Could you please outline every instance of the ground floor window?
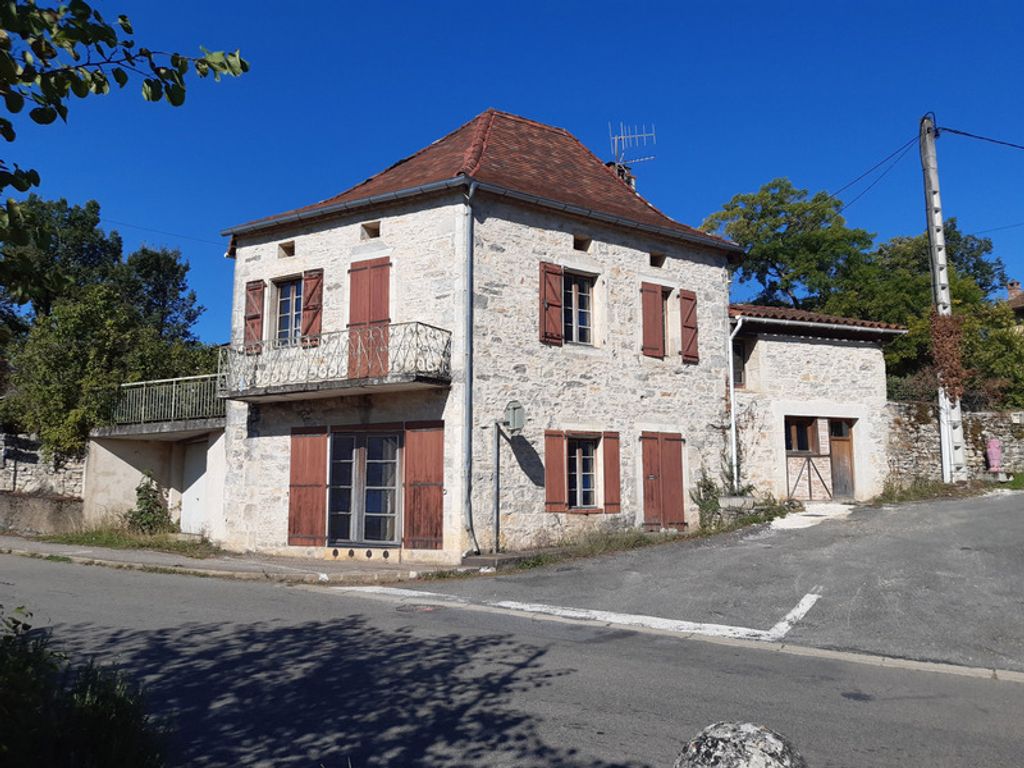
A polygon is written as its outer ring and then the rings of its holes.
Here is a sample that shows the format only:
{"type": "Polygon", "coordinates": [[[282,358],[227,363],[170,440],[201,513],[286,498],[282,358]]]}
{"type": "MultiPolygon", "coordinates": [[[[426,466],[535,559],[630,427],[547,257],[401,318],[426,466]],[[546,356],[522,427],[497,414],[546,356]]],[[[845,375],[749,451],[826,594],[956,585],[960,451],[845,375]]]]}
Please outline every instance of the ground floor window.
{"type": "Polygon", "coordinates": [[[810,454],[818,452],[817,419],[805,417],[786,417],[785,422],[785,445],[787,453],[810,454]]]}
{"type": "Polygon", "coordinates": [[[570,508],[589,508],[597,506],[595,457],[597,454],[598,440],[589,438],[569,438],[567,442],[567,476],[568,504],[570,508]]]}
{"type": "Polygon", "coordinates": [[[352,542],[398,543],[398,490],[399,434],[369,434],[333,433],[331,437],[328,500],[328,539],[330,544],[352,542]]]}

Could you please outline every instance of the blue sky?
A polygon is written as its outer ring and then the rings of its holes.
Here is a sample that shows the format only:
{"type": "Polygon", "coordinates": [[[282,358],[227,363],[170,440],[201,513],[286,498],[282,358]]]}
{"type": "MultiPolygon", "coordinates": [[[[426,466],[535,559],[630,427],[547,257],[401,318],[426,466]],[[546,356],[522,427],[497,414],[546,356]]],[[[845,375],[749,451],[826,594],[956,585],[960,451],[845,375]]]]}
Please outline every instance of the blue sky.
{"type": "MultiPolygon", "coordinates": [[[[826,2],[811,3],[407,2],[139,2],[98,0],[97,6],[111,18],[124,11],[133,21],[137,39],[155,50],[241,49],[253,69],[240,80],[192,82],[184,107],[142,103],[138,83],[108,97],[74,102],[67,125],[34,126],[23,120],[8,158],[41,171],[43,196],[101,202],[106,227],[120,230],[129,251],[143,243],[179,247],[192,264],[191,280],[207,310],[197,329],[204,341],[227,339],[232,263],[225,259],[221,228],[331,196],[436,139],[491,105],[569,129],[602,158],[608,156],[608,122],[656,124],[656,160],[637,166],[640,192],[668,214],[694,226],[734,194],[754,190],[773,177],[784,176],[811,190],[839,188],[915,135],[921,114],[934,110],[940,124],[1024,144],[1021,39],[1024,28],[1024,4],[1017,2],[826,2]]],[[[1024,153],[947,134],[937,143],[944,205],[969,233],[1024,222],[1024,153]]],[[[925,228],[918,154],[912,149],[890,173],[845,212],[849,221],[884,238],[925,228]]],[[[1024,225],[988,233],[1012,275],[1024,279],[1024,225]]],[[[872,178],[843,194],[851,200],[872,178]]]]}

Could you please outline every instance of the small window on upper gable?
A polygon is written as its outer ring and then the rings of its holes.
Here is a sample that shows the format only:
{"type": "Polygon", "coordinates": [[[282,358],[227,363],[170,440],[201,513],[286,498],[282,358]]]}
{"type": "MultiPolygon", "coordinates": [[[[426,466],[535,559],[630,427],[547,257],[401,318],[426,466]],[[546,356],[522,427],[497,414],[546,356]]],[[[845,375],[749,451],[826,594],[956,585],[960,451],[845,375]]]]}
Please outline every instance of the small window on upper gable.
{"type": "Polygon", "coordinates": [[[650,266],[656,268],[660,268],[664,267],[666,260],[665,254],[651,253],[649,254],[650,260],[650,266]]]}
{"type": "Polygon", "coordinates": [[[366,240],[379,238],[381,234],[381,221],[376,221],[374,222],[368,222],[361,225],[361,240],[366,240]]]}
{"type": "Polygon", "coordinates": [[[278,248],[278,258],[287,258],[295,255],[295,245],[294,241],[279,243],[278,248]]]}
{"type": "Polygon", "coordinates": [[[573,248],[578,251],[589,252],[591,245],[593,239],[581,236],[573,236],[573,248]]]}

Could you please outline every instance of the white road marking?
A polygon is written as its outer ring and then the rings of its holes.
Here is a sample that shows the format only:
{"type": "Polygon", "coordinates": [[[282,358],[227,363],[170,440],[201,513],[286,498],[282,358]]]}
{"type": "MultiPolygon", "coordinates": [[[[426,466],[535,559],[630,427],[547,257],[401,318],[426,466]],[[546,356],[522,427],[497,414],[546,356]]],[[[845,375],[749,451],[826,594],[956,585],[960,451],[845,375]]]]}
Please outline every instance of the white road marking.
{"type": "Polygon", "coordinates": [[[514,601],[471,601],[464,598],[439,593],[383,586],[339,586],[331,589],[356,595],[377,596],[405,601],[409,600],[424,603],[454,604],[470,607],[476,606],[528,614],[540,614],[568,620],[585,621],[623,627],[648,629],[677,634],[778,642],[803,618],[821,596],[815,593],[806,594],[783,619],[768,630],[717,624],[692,622],[645,615],[629,614],[591,609],[554,606],[545,604],[514,601]]]}

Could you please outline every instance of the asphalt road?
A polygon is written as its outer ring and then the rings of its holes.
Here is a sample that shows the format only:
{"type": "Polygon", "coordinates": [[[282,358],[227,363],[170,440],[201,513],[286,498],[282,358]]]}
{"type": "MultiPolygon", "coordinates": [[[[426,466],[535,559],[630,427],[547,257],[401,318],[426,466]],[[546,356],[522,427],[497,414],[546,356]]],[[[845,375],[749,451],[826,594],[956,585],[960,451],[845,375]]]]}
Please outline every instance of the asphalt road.
{"type": "Polygon", "coordinates": [[[662,546],[493,578],[421,583],[417,588],[485,601],[524,601],[763,629],[773,626],[809,592],[822,596],[786,636],[787,643],[954,664],[1024,671],[1024,493],[1008,493],[972,499],[922,503],[886,508],[856,508],[849,517],[800,530],[750,529],[730,535],[662,546]]]}
{"type": "MultiPolygon", "coordinates": [[[[1024,683],[887,668],[700,640],[406,601],[398,603],[333,590],[131,572],[0,555],[0,604],[30,606],[38,626],[47,626],[74,656],[91,655],[130,671],[146,683],[152,709],[176,725],[172,757],[178,765],[346,766],[594,766],[670,766],[682,743],[710,722],[726,719],[762,722],[792,738],[812,766],[1020,766],[1023,751],[1024,683]]],[[[725,610],[731,616],[745,601],[725,610]]]]}

